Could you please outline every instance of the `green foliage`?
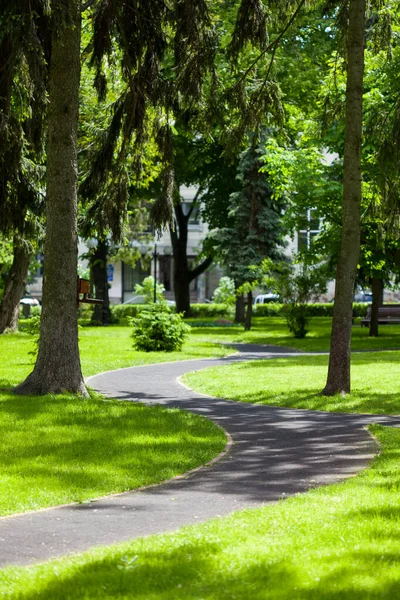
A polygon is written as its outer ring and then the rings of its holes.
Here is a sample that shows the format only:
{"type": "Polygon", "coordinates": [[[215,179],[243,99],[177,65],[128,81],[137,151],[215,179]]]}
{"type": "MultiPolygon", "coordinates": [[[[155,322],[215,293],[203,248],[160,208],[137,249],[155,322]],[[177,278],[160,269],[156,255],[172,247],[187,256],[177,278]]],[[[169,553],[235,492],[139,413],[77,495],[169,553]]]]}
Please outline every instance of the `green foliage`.
{"type": "MultiPolygon", "coordinates": [[[[191,313],[193,317],[205,318],[212,317],[225,317],[230,316],[231,307],[226,304],[218,304],[214,303],[210,304],[205,303],[191,304],[191,313]]],[[[142,311],[146,311],[150,308],[150,304],[120,304],[120,305],[111,305],[111,311],[114,317],[118,319],[123,319],[129,317],[137,317],[142,311]]],[[[171,311],[174,312],[174,307],[171,307],[171,311]]]]}
{"type": "Polygon", "coordinates": [[[308,331],[308,327],[311,316],[308,307],[308,303],[313,297],[325,292],[327,283],[326,271],[322,268],[312,267],[308,267],[304,264],[296,267],[291,266],[283,269],[276,276],[276,290],[279,294],[284,302],[283,311],[289,329],[296,338],[304,338],[308,331]]]}
{"type": "Polygon", "coordinates": [[[214,292],[213,297],[213,302],[221,304],[233,305],[235,302],[235,287],[234,280],[229,277],[221,277],[218,286],[214,292]]]}
{"type": "Polygon", "coordinates": [[[213,244],[218,257],[237,286],[247,283],[253,284],[258,278],[257,269],[265,258],[269,258],[274,261],[282,260],[283,255],[284,237],[285,231],[282,224],[282,217],[284,206],[282,198],[275,193],[268,180],[268,176],[259,172],[262,165],[261,157],[265,150],[264,142],[267,134],[263,134],[263,142],[256,143],[255,137],[249,148],[241,154],[237,174],[237,178],[240,190],[230,195],[231,205],[228,226],[216,230],[210,234],[209,238],[213,244]]]}
{"type": "Polygon", "coordinates": [[[27,333],[32,336],[36,336],[38,337],[40,333],[40,315],[35,315],[37,316],[32,316],[31,318],[24,320],[23,325],[20,329],[27,333]]]}
{"type": "Polygon", "coordinates": [[[34,338],[34,348],[28,353],[36,358],[39,349],[40,331],[40,323],[41,319],[40,314],[24,320],[21,325],[21,330],[30,335],[34,338]]]}
{"type": "Polygon", "coordinates": [[[94,308],[94,305],[93,305],[82,303],[79,304],[78,314],[78,318],[81,319],[86,320],[90,320],[92,316],[94,308]]]}
{"type": "MultiPolygon", "coordinates": [[[[154,290],[155,282],[153,276],[148,276],[143,280],[142,284],[136,284],[134,288],[134,292],[138,295],[144,296],[145,302],[150,304],[154,302],[154,290]]],[[[165,300],[164,291],[165,293],[165,287],[161,284],[156,283],[156,298],[159,302],[165,300]]]]}
{"type": "MultiPolygon", "coordinates": [[[[307,312],[310,317],[333,317],[333,303],[307,303],[307,312]]],[[[269,303],[262,305],[257,305],[255,309],[257,317],[265,317],[280,316],[284,314],[284,304],[276,303],[269,303]]],[[[366,303],[353,303],[353,317],[365,317],[369,305],[366,303]]]]}
{"type": "Polygon", "coordinates": [[[194,317],[201,317],[199,318],[208,317],[225,317],[230,316],[230,311],[231,307],[226,304],[219,304],[215,303],[211,304],[191,304],[191,315],[194,317]]]}
{"type": "Polygon", "coordinates": [[[186,324],[180,314],[173,314],[165,303],[150,305],[147,309],[143,311],[135,318],[130,318],[130,323],[133,327],[133,331],[132,335],[135,349],[148,352],[153,351],[162,351],[169,352],[181,350],[184,342],[190,330],[190,326],[186,324]]]}
{"type": "Polygon", "coordinates": [[[121,319],[131,317],[136,317],[141,311],[149,309],[149,305],[145,304],[141,304],[137,305],[133,304],[121,304],[119,305],[111,305],[110,307],[112,315],[118,319],[121,319]]]}

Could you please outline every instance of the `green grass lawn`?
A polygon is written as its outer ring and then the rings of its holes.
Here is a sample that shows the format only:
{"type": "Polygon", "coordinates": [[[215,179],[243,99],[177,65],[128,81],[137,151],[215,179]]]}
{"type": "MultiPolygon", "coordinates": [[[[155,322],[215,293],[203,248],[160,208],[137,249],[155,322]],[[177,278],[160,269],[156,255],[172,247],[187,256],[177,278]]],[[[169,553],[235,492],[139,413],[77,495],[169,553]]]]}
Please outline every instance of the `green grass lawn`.
{"type": "MultiPolygon", "coordinates": [[[[95,394],[89,401],[66,395],[36,397],[28,396],[14,396],[10,390],[33,369],[33,357],[28,353],[35,347],[31,337],[23,333],[0,336],[0,354],[3,358],[0,367],[0,516],[75,501],[83,501],[110,493],[123,491],[167,479],[208,461],[222,450],[226,442],[225,433],[206,419],[183,412],[157,407],[150,408],[127,402],[104,402],[95,394]]],[[[85,328],[80,331],[80,340],[83,370],[85,375],[120,367],[196,357],[223,356],[231,351],[209,342],[188,342],[182,353],[146,353],[133,351],[129,327],[110,327],[106,328],[85,328]]]]}
{"type": "MultiPolygon", "coordinates": [[[[179,600],[356,600],[400,599],[400,556],[397,548],[400,535],[400,431],[373,425],[372,431],[382,445],[382,451],[369,469],[341,484],[320,488],[263,508],[244,511],[167,535],[149,537],[26,568],[8,568],[0,571],[0,597],[6,600],[94,600],[98,599],[179,600]]],[[[8,404],[7,415],[23,447],[30,432],[38,430],[39,436],[48,451],[51,466],[41,471],[51,487],[60,452],[68,467],[57,479],[79,477],[70,446],[90,450],[87,438],[88,425],[93,434],[113,442],[110,452],[125,452],[115,445],[109,429],[115,425],[117,434],[123,420],[127,450],[139,439],[131,434],[135,429],[152,456],[156,452],[157,472],[162,464],[166,447],[179,471],[188,469],[191,458],[186,456],[187,446],[192,446],[194,459],[204,463],[208,450],[215,454],[225,443],[219,429],[200,433],[198,420],[193,417],[193,433],[184,430],[188,424],[180,412],[112,402],[85,401],[62,398],[13,398],[9,387],[21,380],[31,369],[27,338],[20,334],[7,339],[0,335],[0,353],[10,358],[0,369],[3,406],[8,404]],[[161,414],[160,427],[166,416],[168,412],[168,432],[173,431],[173,437],[158,454],[154,445],[155,419],[161,414]],[[72,420],[78,437],[70,444],[72,420]],[[18,400],[27,403],[17,412],[18,400]],[[54,439],[61,439],[60,445],[54,449],[54,439]],[[106,424],[101,431],[102,414],[106,424]]],[[[327,400],[317,395],[325,383],[327,356],[296,357],[220,367],[184,376],[187,384],[213,395],[274,405],[354,412],[400,413],[396,383],[400,352],[388,351],[381,353],[372,352],[353,355],[353,391],[351,395],[327,400]]],[[[316,318],[312,319],[310,337],[298,341],[290,336],[282,318],[256,319],[253,331],[244,332],[239,328],[193,328],[190,341],[180,355],[152,355],[133,352],[127,327],[85,328],[80,332],[83,368],[86,375],[109,369],[150,362],[188,358],[223,354],[229,351],[215,346],[213,342],[245,342],[282,345],[309,351],[328,350],[330,319],[316,318]]],[[[369,339],[367,329],[353,327],[353,349],[388,349],[400,347],[400,327],[381,327],[381,338],[369,339]]],[[[101,457],[102,463],[96,455],[88,466],[90,477],[97,482],[115,465],[115,457],[101,457]]],[[[9,465],[22,463],[26,476],[35,461],[27,455],[20,462],[21,448],[17,445],[15,453],[10,450],[9,465]]],[[[128,450],[126,463],[121,464],[121,479],[126,478],[131,454],[128,450]]],[[[11,495],[0,480],[0,494],[11,495]]]]}
{"type": "MultiPolygon", "coordinates": [[[[331,318],[319,317],[312,317],[310,324],[310,331],[305,339],[295,339],[288,329],[285,320],[280,317],[254,318],[252,328],[249,332],[245,332],[242,327],[211,327],[193,328],[191,337],[204,341],[211,340],[224,343],[234,342],[235,343],[242,342],[260,344],[271,344],[288,347],[305,351],[329,351],[331,326],[331,318]]],[[[380,327],[380,335],[376,338],[370,338],[368,328],[362,327],[356,323],[352,330],[352,350],[388,349],[395,348],[400,349],[400,325],[386,325],[380,327]]]]}
{"type": "Polygon", "coordinates": [[[390,414],[400,414],[400,394],[399,377],[400,351],[387,351],[385,352],[367,352],[352,355],[352,393],[345,396],[326,397],[319,395],[326,382],[328,356],[323,355],[291,357],[242,363],[210,368],[186,374],[182,378],[183,382],[190,387],[205,394],[239,401],[276,406],[339,412],[390,414]]]}
{"type": "Polygon", "coordinates": [[[382,444],[383,450],[369,469],[341,484],[320,488],[275,504],[234,514],[229,517],[182,529],[173,534],[140,539],[133,542],[107,548],[100,548],[84,554],[26,568],[9,568],[0,572],[0,596],[6,600],[94,600],[99,599],[142,600],[395,600],[400,597],[400,555],[398,549],[400,534],[399,471],[400,431],[374,426],[372,430],[382,444]]]}

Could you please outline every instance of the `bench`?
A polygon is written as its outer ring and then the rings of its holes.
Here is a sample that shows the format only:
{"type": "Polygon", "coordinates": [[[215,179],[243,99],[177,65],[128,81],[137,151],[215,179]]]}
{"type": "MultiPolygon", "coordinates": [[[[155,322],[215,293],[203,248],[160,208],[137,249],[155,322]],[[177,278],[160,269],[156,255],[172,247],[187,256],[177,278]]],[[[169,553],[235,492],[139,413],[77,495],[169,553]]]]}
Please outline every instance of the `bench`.
{"type": "MultiPolygon", "coordinates": [[[[383,325],[384,324],[400,324],[400,304],[394,304],[392,305],[383,305],[378,307],[378,323],[383,325]]],[[[367,310],[367,316],[361,320],[361,326],[369,326],[371,317],[371,306],[369,306],[367,310]]]]}

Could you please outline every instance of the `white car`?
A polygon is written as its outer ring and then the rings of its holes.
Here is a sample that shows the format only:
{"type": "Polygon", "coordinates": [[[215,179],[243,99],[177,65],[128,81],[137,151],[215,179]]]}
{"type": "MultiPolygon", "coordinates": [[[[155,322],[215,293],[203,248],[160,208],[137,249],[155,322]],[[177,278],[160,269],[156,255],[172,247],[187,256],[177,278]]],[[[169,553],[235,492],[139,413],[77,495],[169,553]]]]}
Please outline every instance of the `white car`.
{"type": "Polygon", "coordinates": [[[253,302],[253,306],[255,306],[263,304],[271,303],[280,301],[279,295],[271,293],[266,293],[268,294],[257,295],[253,302]]]}
{"type": "MultiPolygon", "coordinates": [[[[125,305],[128,304],[146,304],[146,300],[145,296],[141,295],[136,295],[122,303],[125,305]]],[[[176,306],[176,302],[172,300],[167,300],[166,302],[168,306],[176,306]]]]}

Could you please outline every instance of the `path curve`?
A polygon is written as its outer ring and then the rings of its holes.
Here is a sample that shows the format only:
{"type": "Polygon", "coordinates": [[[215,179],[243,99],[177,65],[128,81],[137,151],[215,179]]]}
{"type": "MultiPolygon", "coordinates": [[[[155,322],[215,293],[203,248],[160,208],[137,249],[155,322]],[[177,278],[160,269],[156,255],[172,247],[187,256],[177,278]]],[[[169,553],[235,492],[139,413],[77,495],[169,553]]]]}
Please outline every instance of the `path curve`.
{"type": "Polygon", "coordinates": [[[126,541],[136,537],[175,530],[184,525],[200,522],[238,510],[276,501],[316,486],[339,481],[356,473],[365,467],[377,451],[377,444],[364,428],[367,423],[376,422],[398,425],[400,420],[384,416],[340,414],[262,406],[211,398],[188,389],[178,383],[177,378],[189,371],[240,361],[301,354],[292,350],[271,346],[239,345],[240,354],[218,359],[195,360],[128,368],[96,375],[88,380],[90,386],[108,397],[176,407],[208,417],[227,431],[233,438],[233,447],[222,459],[187,476],[139,491],[110,496],[88,504],[71,505],[0,519],[0,566],[30,563],[85,550],[93,546],[126,541]]]}

